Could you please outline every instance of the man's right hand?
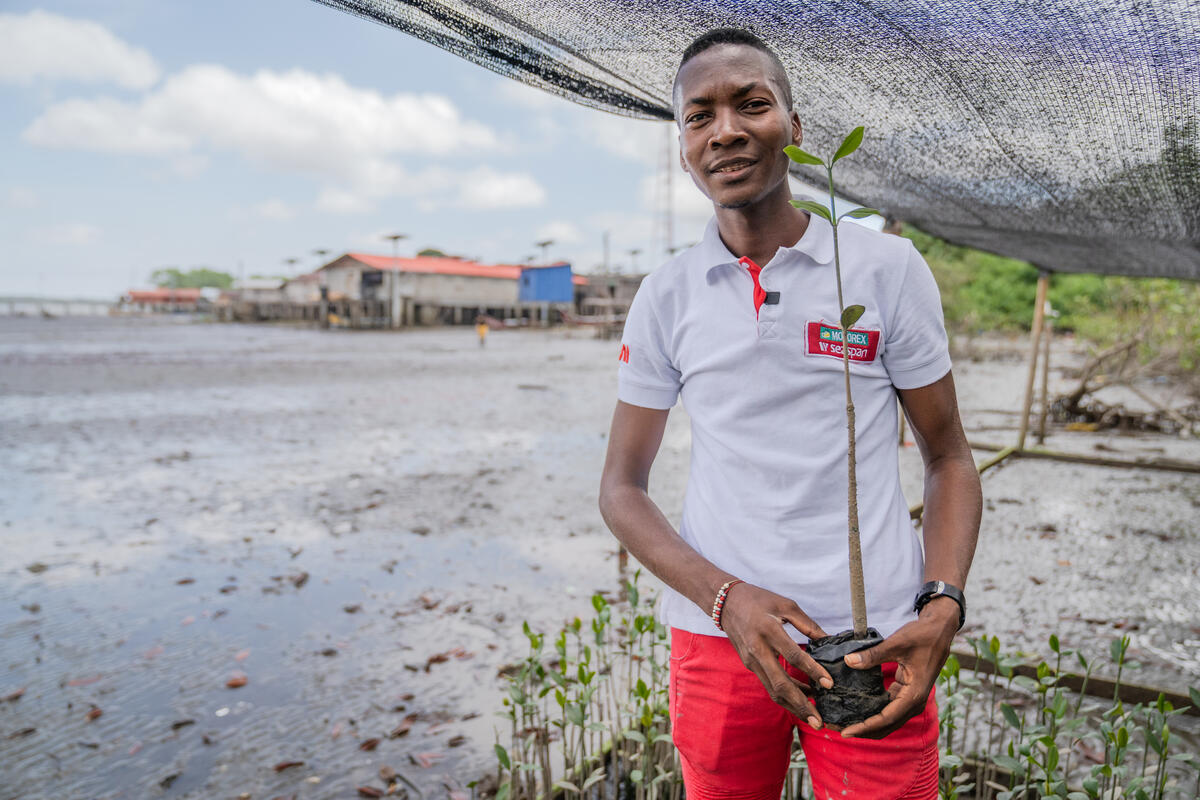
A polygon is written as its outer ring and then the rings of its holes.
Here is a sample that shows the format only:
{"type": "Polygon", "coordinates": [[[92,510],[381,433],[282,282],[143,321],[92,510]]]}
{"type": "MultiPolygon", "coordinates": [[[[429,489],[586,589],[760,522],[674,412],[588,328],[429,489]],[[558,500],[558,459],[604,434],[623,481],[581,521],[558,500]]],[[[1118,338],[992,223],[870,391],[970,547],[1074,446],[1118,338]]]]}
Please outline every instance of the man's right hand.
{"type": "Polygon", "coordinates": [[[786,622],[811,639],[825,636],[824,631],[804,613],[795,602],[775,593],[747,583],[739,583],[730,588],[721,615],[722,626],[745,666],[757,676],[773,701],[815,728],[820,728],[823,722],[804,691],[806,687],[791,677],[777,659],[781,657],[827,689],[833,686],[831,676],[782,628],[786,622]]]}

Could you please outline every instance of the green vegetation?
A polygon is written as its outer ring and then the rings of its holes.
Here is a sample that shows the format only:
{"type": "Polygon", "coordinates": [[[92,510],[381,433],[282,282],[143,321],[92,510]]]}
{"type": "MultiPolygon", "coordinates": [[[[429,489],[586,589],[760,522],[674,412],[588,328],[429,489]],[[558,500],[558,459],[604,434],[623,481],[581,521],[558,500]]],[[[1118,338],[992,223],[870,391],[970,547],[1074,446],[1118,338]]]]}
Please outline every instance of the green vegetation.
{"type": "MultiPolygon", "coordinates": [[[[1091,680],[1099,661],[1063,647],[1056,636],[1049,637],[1050,660],[1038,663],[1031,677],[1018,668],[1027,660],[1003,651],[997,637],[970,639],[978,667],[966,670],[952,654],[938,680],[943,800],[1032,800],[1037,797],[1064,800],[1178,800],[1200,797],[1200,757],[1171,727],[1184,708],[1175,709],[1161,694],[1156,702],[1129,706],[1120,699],[1120,680],[1139,665],[1128,658],[1129,637],[1111,641],[1104,671],[1117,682],[1110,700],[1072,692],[1063,686],[1067,676],[1091,680]]],[[[611,602],[598,593],[592,598],[595,615],[589,624],[575,617],[552,637],[522,625],[530,649],[525,660],[507,669],[508,692],[501,716],[510,721],[505,743],[496,742],[499,800],[680,800],[683,789],[678,757],[669,734],[668,699],[669,633],[654,615],[655,597],[639,589],[637,573],[625,586],[626,600],[611,602]]],[[[805,800],[812,797],[802,750],[795,744],[781,800],[805,800]]],[[[1200,708],[1200,691],[1189,689],[1191,704],[1200,708]]]]}
{"type": "MultiPolygon", "coordinates": [[[[1200,284],[1169,279],[1146,279],[1080,274],[1053,274],[1048,295],[1051,306],[1059,315],[1054,324],[1057,330],[1071,331],[1100,349],[1142,335],[1142,362],[1155,361],[1162,371],[1193,372],[1200,363],[1200,319],[1193,310],[1200,306],[1200,284]]],[[[1038,269],[1027,263],[960,246],[956,246],[906,225],[904,235],[912,240],[929,264],[941,290],[947,328],[954,333],[972,335],[983,331],[1027,331],[1032,323],[1038,269]]]]}
{"type": "Polygon", "coordinates": [[[209,287],[221,289],[231,289],[234,280],[231,274],[206,268],[194,268],[185,272],[175,267],[169,267],[156,270],[151,274],[151,282],[156,286],[162,288],[205,288],[209,287]]]}

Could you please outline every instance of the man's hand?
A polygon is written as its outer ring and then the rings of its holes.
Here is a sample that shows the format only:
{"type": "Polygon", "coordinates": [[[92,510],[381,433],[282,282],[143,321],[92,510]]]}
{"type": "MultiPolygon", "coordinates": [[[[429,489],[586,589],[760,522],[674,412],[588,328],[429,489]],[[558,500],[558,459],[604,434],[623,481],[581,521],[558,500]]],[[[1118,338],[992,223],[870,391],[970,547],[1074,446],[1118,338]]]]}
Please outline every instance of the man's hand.
{"type": "Polygon", "coordinates": [[[742,661],[760,680],[773,701],[815,728],[821,728],[822,720],[804,692],[802,684],[793,679],[779,662],[780,656],[826,688],[833,687],[831,676],[782,628],[787,622],[811,639],[825,636],[824,631],[804,613],[794,601],[751,584],[740,583],[730,588],[721,617],[722,625],[742,661]]]}
{"type": "Polygon", "coordinates": [[[893,732],[924,709],[929,694],[947,658],[959,622],[959,607],[951,598],[941,597],[929,602],[922,611],[918,620],[908,623],[875,647],[847,655],[844,660],[847,665],[856,669],[871,668],[889,661],[898,662],[895,681],[889,689],[892,700],[880,713],[842,730],[842,737],[882,738],[893,732]]]}

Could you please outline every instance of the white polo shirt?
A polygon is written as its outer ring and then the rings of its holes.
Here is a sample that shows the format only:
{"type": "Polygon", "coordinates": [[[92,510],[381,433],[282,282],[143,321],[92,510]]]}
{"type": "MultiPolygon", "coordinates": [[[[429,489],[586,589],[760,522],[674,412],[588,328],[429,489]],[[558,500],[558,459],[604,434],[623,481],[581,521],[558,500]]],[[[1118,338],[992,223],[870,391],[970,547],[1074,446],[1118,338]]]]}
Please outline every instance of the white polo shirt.
{"type": "MultiPolygon", "coordinates": [[[[847,531],[847,444],[844,384],[831,224],[813,215],[803,236],[792,248],[780,247],[759,274],[763,291],[780,293],[756,312],[752,274],[723,244],[713,217],[702,241],[645,277],[627,315],[619,358],[618,398],[634,406],[669,410],[680,396],[691,418],[691,464],[679,534],[704,557],[735,576],[792,599],[829,634],[851,628],[847,531]]],[[[951,368],[938,290],[929,268],[909,240],[850,224],[839,226],[846,305],[863,304],[867,310],[850,331],[852,389],[856,412],[858,498],[869,623],[886,636],[914,617],[912,604],[923,578],[923,547],[909,516],[899,481],[896,389],[920,388],[942,378],[951,368]]],[[[719,635],[707,612],[667,587],[660,610],[665,624],[700,634],[719,635]]],[[[799,642],[806,637],[787,627],[799,642]]]]}

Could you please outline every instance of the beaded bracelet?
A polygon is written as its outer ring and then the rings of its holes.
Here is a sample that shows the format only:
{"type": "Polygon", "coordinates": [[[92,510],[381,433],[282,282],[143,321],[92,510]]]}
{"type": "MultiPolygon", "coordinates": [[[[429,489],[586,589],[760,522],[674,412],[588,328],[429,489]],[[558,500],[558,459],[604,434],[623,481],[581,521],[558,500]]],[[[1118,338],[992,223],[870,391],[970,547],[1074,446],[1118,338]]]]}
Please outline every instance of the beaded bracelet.
{"type": "Polygon", "coordinates": [[[723,630],[722,621],[722,613],[728,592],[734,585],[745,582],[740,579],[733,579],[722,585],[716,596],[711,613],[711,616],[718,630],[723,630]]]}

